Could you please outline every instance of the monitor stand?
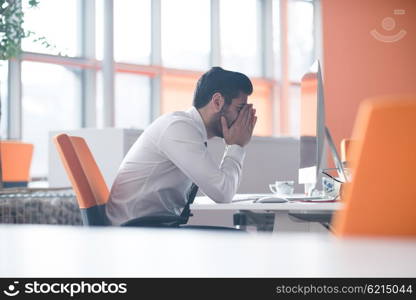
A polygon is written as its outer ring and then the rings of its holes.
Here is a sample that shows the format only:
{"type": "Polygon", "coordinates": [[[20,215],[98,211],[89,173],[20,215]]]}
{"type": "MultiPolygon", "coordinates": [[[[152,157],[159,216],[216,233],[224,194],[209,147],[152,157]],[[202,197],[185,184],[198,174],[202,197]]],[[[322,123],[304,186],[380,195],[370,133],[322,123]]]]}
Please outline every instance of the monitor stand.
{"type": "Polygon", "coordinates": [[[328,128],[329,127],[325,127],[325,132],[326,140],[330,149],[330,150],[334,164],[338,174],[339,179],[343,182],[345,182],[349,181],[349,180],[348,176],[347,176],[342,162],[334,144],[332,137],[328,128]]]}
{"type": "MultiPolygon", "coordinates": [[[[316,196],[321,193],[321,192],[316,189],[318,178],[318,174],[325,170],[319,166],[319,170],[317,170],[317,166],[308,167],[299,169],[299,183],[304,184],[304,189],[305,195],[310,196],[316,196]]],[[[332,159],[335,165],[335,169],[337,170],[338,177],[340,181],[345,182],[350,180],[348,175],[344,168],[343,164],[337,151],[335,146],[329,129],[325,125],[325,139],[329,147],[331,154],[332,159]]]]}

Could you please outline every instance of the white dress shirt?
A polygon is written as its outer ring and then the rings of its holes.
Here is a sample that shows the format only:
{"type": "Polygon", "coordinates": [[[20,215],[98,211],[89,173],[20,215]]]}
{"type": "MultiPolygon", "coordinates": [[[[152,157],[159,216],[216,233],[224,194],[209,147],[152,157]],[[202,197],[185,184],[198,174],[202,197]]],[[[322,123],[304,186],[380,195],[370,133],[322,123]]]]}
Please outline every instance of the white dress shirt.
{"type": "Polygon", "coordinates": [[[245,153],[244,149],[237,145],[228,145],[219,167],[211,158],[204,144],[207,140],[207,131],[197,108],[193,107],[186,111],[176,112],[164,115],[155,120],[143,133],[128,152],[119,169],[115,180],[112,186],[109,200],[106,206],[106,211],[110,220],[114,225],[118,225],[131,219],[146,216],[166,216],[175,215],[179,216],[186,203],[186,194],[193,182],[199,186],[199,190],[218,203],[230,203],[237,190],[240,181],[245,153]]]}

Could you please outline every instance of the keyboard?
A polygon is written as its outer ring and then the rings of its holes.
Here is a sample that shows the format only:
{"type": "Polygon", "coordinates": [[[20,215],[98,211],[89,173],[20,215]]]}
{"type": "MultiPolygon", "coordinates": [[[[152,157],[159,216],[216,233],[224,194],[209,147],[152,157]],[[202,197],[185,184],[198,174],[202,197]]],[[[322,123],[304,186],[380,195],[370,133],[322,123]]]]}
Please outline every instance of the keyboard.
{"type": "Polygon", "coordinates": [[[315,196],[297,195],[290,195],[292,196],[283,197],[290,201],[294,201],[298,200],[303,201],[317,201],[315,202],[322,201],[327,201],[334,200],[334,198],[331,198],[327,196],[315,196]]]}
{"type": "Polygon", "coordinates": [[[253,201],[263,197],[270,196],[270,194],[236,194],[233,199],[232,202],[238,202],[249,201],[253,201]]]}
{"type": "MultiPolygon", "coordinates": [[[[292,194],[294,195],[286,196],[282,196],[282,198],[284,198],[288,200],[289,201],[318,202],[322,202],[333,201],[336,199],[325,196],[308,196],[301,194],[292,194]]],[[[269,193],[267,194],[236,194],[233,199],[232,202],[256,201],[257,200],[264,197],[269,197],[274,195],[269,193]]]]}

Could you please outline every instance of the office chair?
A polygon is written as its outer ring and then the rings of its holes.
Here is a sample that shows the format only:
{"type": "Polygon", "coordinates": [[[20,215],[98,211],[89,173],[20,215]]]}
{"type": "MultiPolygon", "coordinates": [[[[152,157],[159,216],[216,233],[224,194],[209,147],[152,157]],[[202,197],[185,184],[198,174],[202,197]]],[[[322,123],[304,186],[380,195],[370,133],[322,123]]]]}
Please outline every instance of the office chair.
{"type": "Polygon", "coordinates": [[[109,190],[99,169],[84,139],[80,137],[70,136],[66,134],[61,134],[53,138],[54,142],[76,195],[77,200],[80,210],[84,226],[98,226],[111,225],[105,213],[105,205],[109,196],[109,190]]]}
{"type": "Polygon", "coordinates": [[[333,228],[336,235],[341,236],[416,236],[416,191],[414,187],[416,164],[416,95],[414,96],[390,96],[371,99],[363,102],[360,107],[355,124],[353,137],[354,141],[351,148],[352,181],[346,187],[343,209],[334,215],[333,228]]]}
{"type": "MultiPolygon", "coordinates": [[[[105,207],[109,197],[109,190],[105,182],[101,172],[88,146],[82,137],[70,136],[66,134],[61,134],[54,137],[55,144],[76,195],[77,200],[81,213],[84,226],[109,226],[111,224],[106,214],[105,207]]],[[[210,226],[180,226],[182,221],[179,216],[151,216],[147,217],[142,217],[130,220],[120,226],[145,227],[154,227],[200,229],[234,230],[234,228],[210,226]]]]}

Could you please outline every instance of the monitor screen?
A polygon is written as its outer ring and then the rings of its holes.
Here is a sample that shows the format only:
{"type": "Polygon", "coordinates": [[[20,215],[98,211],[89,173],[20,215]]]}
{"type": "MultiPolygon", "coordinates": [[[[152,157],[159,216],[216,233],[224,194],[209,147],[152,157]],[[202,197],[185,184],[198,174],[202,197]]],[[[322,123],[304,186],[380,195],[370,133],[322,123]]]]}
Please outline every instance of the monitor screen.
{"type": "Polygon", "coordinates": [[[317,60],[306,74],[302,77],[301,84],[300,126],[300,149],[299,184],[308,184],[305,187],[309,193],[317,184],[322,171],[326,165],[324,161],[324,151],[325,141],[327,141],[339,178],[343,182],[348,181],[347,177],[328,128],[326,127],[325,118],[325,109],[323,83],[322,75],[319,61],[317,60]]]}
{"type": "Polygon", "coordinates": [[[318,176],[320,174],[324,147],[325,133],[325,113],[323,87],[321,72],[319,61],[315,61],[309,71],[302,77],[301,84],[300,126],[300,155],[299,178],[299,183],[302,184],[308,183],[313,184],[317,182],[318,176]]]}

